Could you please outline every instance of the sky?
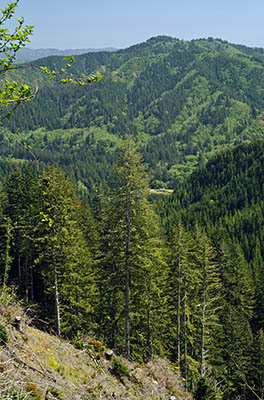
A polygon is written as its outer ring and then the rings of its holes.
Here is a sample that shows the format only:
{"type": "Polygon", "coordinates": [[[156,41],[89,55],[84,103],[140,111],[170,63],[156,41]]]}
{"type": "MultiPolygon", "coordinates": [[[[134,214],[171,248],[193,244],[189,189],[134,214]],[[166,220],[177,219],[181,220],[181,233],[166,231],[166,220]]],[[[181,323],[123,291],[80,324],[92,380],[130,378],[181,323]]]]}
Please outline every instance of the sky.
{"type": "MultiPolygon", "coordinates": [[[[264,9],[264,0],[258,0],[123,0],[25,0],[20,0],[16,13],[17,18],[23,16],[26,24],[35,26],[34,34],[28,47],[35,48],[48,48],[67,49],[102,48],[108,47],[123,48],[145,41],[153,36],[164,35],[186,40],[211,37],[224,39],[232,43],[243,44],[254,47],[264,47],[264,25],[263,21],[264,9]]],[[[6,0],[0,0],[0,4],[6,5],[6,0]]]]}

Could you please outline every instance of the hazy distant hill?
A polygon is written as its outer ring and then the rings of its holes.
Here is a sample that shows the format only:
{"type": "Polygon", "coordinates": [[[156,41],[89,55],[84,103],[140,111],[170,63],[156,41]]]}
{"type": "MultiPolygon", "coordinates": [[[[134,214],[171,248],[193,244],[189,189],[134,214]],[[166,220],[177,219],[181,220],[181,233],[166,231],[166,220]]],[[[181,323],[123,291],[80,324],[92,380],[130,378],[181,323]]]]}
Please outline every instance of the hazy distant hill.
{"type": "Polygon", "coordinates": [[[17,55],[17,62],[28,62],[39,59],[44,57],[55,56],[62,56],[66,57],[72,55],[78,55],[92,52],[107,51],[115,51],[118,49],[112,48],[106,48],[96,49],[92,48],[80,49],[69,49],[61,50],[53,48],[36,49],[26,48],[20,50],[17,55]]]}

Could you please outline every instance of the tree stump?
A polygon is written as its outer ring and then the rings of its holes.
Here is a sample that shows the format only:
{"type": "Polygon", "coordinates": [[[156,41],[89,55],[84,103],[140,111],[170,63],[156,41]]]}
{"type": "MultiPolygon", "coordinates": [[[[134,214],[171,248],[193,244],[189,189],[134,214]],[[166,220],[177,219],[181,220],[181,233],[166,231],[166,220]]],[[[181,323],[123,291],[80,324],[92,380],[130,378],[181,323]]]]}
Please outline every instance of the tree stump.
{"type": "Polygon", "coordinates": [[[114,354],[112,350],[106,350],[104,354],[105,354],[106,361],[107,360],[111,360],[113,356],[113,354],[114,354]]]}
{"type": "Polygon", "coordinates": [[[21,328],[22,317],[20,316],[16,316],[14,320],[14,327],[20,332],[22,331],[21,328]]]}

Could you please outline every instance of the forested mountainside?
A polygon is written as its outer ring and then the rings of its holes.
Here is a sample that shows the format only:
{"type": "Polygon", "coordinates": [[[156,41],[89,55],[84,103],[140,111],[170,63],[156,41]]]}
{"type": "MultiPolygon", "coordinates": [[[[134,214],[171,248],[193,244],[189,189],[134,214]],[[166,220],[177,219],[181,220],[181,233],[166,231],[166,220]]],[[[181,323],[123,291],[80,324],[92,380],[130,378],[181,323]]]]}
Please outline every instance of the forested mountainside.
{"type": "MultiPolygon", "coordinates": [[[[187,42],[165,37],[157,37],[138,45],[112,53],[102,52],[78,56],[72,68],[75,73],[100,71],[105,77],[91,87],[82,88],[75,85],[62,85],[39,70],[40,65],[56,70],[64,66],[61,57],[51,57],[17,69],[17,78],[28,80],[40,88],[36,98],[5,120],[1,131],[0,250],[0,284],[4,295],[8,297],[12,291],[30,308],[35,305],[35,325],[56,333],[82,347],[84,338],[99,339],[118,354],[144,364],[156,355],[170,359],[172,368],[183,376],[185,390],[193,392],[195,400],[252,400],[263,398],[264,379],[263,286],[263,149],[263,104],[264,100],[263,51],[212,39],[187,42]],[[149,200],[150,187],[174,187],[174,194],[151,204],[149,200]],[[148,180],[144,165],[150,174],[150,186],[148,180]],[[33,163],[23,162],[33,157],[33,163]]],[[[169,384],[172,399],[178,396],[169,384]]]]}
{"type": "MultiPolygon", "coordinates": [[[[239,362],[246,367],[248,355],[253,351],[250,347],[255,340],[262,340],[264,315],[263,310],[264,293],[263,286],[263,276],[264,254],[263,250],[264,230],[264,203],[263,198],[264,182],[263,178],[264,156],[264,141],[258,141],[251,143],[243,144],[225,151],[214,157],[204,166],[197,169],[181,184],[177,185],[172,196],[160,198],[158,207],[161,218],[168,234],[173,238],[175,226],[182,224],[193,234],[198,227],[203,228],[210,238],[217,253],[217,258],[220,263],[220,274],[224,284],[224,291],[235,308],[229,315],[231,323],[231,328],[226,339],[226,350],[230,357],[230,361],[239,364],[234,358],[239,354],[239,362]]],[[[249,362],[248,367],[248,378],[243,381],[249,386],[252,381],[262,373],[260,365],[256,368],[249,362]]],[[[261,347],[255,361],[263,359],[263,348],[261,347]]],[[[257,390],[253,398],[261,398],[261,393],[257,390]]],[[[259,383],[259,388],[264,386],[259,383]]]]}
{"type": "Polygon", "coordinates": [[[36,305],[34,324],[79,344],[87,337],[99,339],[117,353],[144,364],[157,355],[169,359],[175,371],[179,370],[184,379],[185,390],[192,391],[195,399],[252,400],[262,396],[264,380],[263,345],[263,258],[261,245],[263,210],[262,192],[263,180],[263,141],[240,145],[232,150],[227,150],[207,163],[176,188],[172,196],[164,198],[157,203],[161,221],[148,200],[149,191],[147,177],[141,160],[132,138],[128,137],[123,143],[114,167],[109,189],[100,188],[91,206],[76,196],[76,186],[61,170],[52,166],[39,173],[32,167],[13,170],[1,190],[0,214],[1,234],[0,248],[1,288],[7,295],[15,285],[17,295],[31,308],[32,303],[36,305]],[[162,228],[162,222],[167,230],[167,237],[162,228]]]}
{"type": "MultiPolygon", "coordinates": [[[[218,40],[210,39],[183,41],[164,36],[160,36],[126,49],[113,52],[88,53],[77,57],[71,69],[77,74],[93,72],[99,70],[105,77],[93,87],[63,86],[43,75],[36,67],[45,66],[58,71],[64,64],[63,57],[48,57],[32,63],[32,67],[19,68],[17,72],[18,76],[40,88],[35,99],[17,111],[11,120],[4,122],[8,128],[31,146],[39,159],[45,162],[51,161],[70,171],[82,187],[91,188],[95,182],[106,179],[115,149],[120,146],[120,139],[129,133],[141,144],[145,162],[151,175],[151,187],[172,187],[187,174],[224,147],[263,137],[264,79],[263,49],[255,49],[218,40]]],[[[6,135],[1,133],[2,160],[8,158],[19,159],[29,157],[22,149],[6,141],[6,135]]]]}
{"type": "Polygon", "coordinates": [[[206,227],[207,232],[212,236],[221,237],[228,237],[234,242],[239,242],[249,263],[259,262],[264,255],[261,244],[264,238],[263,205],[264,177],[263,173],[264,159],[264,141],[256,141],[251,143],[246,143],[220,153],[211,159],[203,166],[194,171],[184,182],[176,186],[172,195],[159,201],[159,207],[166,230],[170,232],[177,221],[182,220],[188,229],[192,229],[196,224],[206,227]]]}

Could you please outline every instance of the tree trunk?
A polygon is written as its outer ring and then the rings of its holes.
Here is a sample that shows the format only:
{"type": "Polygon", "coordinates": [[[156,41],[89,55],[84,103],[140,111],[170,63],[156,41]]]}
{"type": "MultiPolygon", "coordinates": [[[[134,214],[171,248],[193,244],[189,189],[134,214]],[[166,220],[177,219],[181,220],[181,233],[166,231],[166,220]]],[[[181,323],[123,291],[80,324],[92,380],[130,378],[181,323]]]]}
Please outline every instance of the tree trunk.
{"type": "Polygon", "coordinates": [[[131,232],[130,219],[130,209],[131,205],[130,198],[130,193],[127,198],[126,213],[126,259],[125,263],[126,277],[126,286],[125,295],[126,299],[125,314],[125,320],[126,320],[125,324],[126,332],[125,343],[126,351],[126,355],[129,360],[130,356],[130,310],[129,306],[130,288],[130,236],[131,232]]]}
{"type": "MultiPolygon", "coordinates": [[[[22,279],[21,262],[21,258],[20,251],[19,247],[18,247],[17,251],[17,255],[18,271],[18,275],[19,289],[19,293],[21,297],[22,294],[22,279]]],[[[19,240],[18,242],[18,246],[19,246],[19,240]]]]}
{"type": "MultiPolygon", "coordinates": [[[[180,334],[181,324],[180,318],[181,298],[181,264],[180,259],[181,255],[179,253],[178,255],[178,279],[177,298],[177,361],[179,368],[180,366],[181,355],[180,346],[180,334]]],[[[179,251],[180,253],[180,249],[179,247],[179,251]]]]}
{"type": "Polygon", "coordinates": [[[57,269],[56,258],[55,249],[53,249],[52,258],[53,267],[54,277],[54,287],[55,303],[56,321],[56,325],[57,335],[60,336],[61,334],[60,313],[59,294],[58,286],[57,273],[57,269]]]}
{"type": "Polygon", "coordinates": [[[113,321],[112,330],[112,335],[111,333],[112,341],[112,348],[115,349],[116,347],[116,333],[117,335],[116,318],[117,310],[116,305],[117,301],[116,300],[116,294],[114,290],[114,295],[112,303],[112,308],[111,317],[113,321]]]}
{"type": "Polygon", "coordinates": [[[152,353],[151,342],[151,326],[150,315],[150,311],[148,308],[147,313],[147,350],[147,361],[149,361],[151,357],[152,353]]]}
{"type": "Polygon", "coordinates": [[[186,288],[186,284],[185,275],[184,277],[184,371],[185,377],[185,390],[187,390],[187,375],[188,371],[187,358],[187,322],[186,309],[187,297],[186,288]]]}
{"type": "Polygon", "coordinates": [[[201,347],[200,364],[200,372],[201,376],[204,376],[205,372],[204,369],[204,357],[205,347],[204,349],[205,343],[205,298],[202,306],[202,310],[201,329],[201,347]]]}
{"type": "Polygon", "coordinates": [[[8,221],[6,231],[7,238],[6,241],[6,246],[4,260],[5,265],[3,283],[3,289],[5,290],[6,288],[9,276],[10,268],[10,251],[11,233],[11,223],[9,218],[8,221]]]}
{"type": "Polygon", "coordinates": [[[30,278],[31,286],[30,284],[31,288],[31,300],[33,304],[34,301],[34,287],[33,272],[33,267],[31,263],[30,272],[30,278]]]}

